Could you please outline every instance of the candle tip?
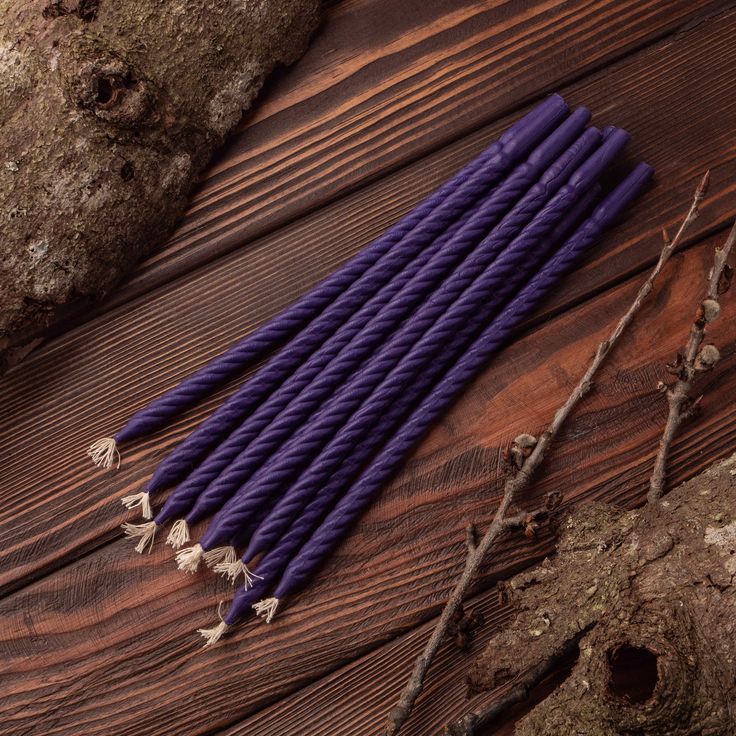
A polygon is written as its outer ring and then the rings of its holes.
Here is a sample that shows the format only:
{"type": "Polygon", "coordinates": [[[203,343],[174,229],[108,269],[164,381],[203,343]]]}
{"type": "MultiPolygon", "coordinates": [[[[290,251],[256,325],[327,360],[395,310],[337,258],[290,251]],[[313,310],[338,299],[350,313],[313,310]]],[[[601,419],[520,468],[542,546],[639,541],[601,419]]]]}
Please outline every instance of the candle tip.
{"type": "Polygon", "coordinates": [[[208,551],[204,552],[203,557],[205,564],[212,569],[219,563],[234,563],[237,559],[237,554],[235,548],[232,546],[215,547],[208,551]]]}
{"type": "Polygon", "coordinates": [[[217,626],[206,629],[198,629],[197,631],[205,640],[204,648],[211,646],[218,642],[227,631],[229,627],[223,620],[217,626]]]}
{"type": "Polygon", "coordinates": [[[254,583],[255,579],[263,579],[262,577],[250,571],[248,567],[240,559],[232,562],[221,562],[215,565],[213,570],[227,578],[234,585],[241,574],[244,578],[244,586],[246,590],[252,588],[254,583]]]}
{"type": "Polygon", "coordinates": [[[185,544],[190,541],[190,536],[188,524],[185,519],[178,519],[173,525],[166,539],[166,543],[176,550],[180,549],[185,544]]]}
{"type": "Polygon", "coordinates": [[[121,460],[116,441],[114,437],[104,437],[92,443],[87,453],[97,467],[106,468],[110,468],[117,460],[117,468],[119,468],[121,460]]]}

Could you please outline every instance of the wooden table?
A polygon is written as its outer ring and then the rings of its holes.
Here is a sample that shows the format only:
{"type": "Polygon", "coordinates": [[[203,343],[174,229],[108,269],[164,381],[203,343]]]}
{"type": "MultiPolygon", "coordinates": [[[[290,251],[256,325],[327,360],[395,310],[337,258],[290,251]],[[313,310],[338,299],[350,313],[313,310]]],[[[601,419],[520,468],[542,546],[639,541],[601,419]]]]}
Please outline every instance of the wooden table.
{"type": "MultiPolygon", "coordinates": [[[[693,0],[346,0],[327,4],[324,26],[304,59],[269,84],[261,103],[208,172],[176,234],[97,309],[56,330],[47,343],[0,383],[0,734],[100,736],[375,735],[399,691],[462,565],[465,527],[487,525],[499,496],[501,451],[519,431],[540,431],[570,390],[596,346],[625,307],[660,248],[660,227],[675,227],[703,170],[712,168],[712,191],[691,236],[556,446],[524,506],[557,489],[569,504],[600,498],[629,507],[642,501],[667,406],[654,385],[683,343],[713,250],[736,211],[736,3],[693,0]],[[232,593],[210,574],[182,575],[173,567],[171,550],[158,543],[150,556],[138,557],[120,534],[126,514],[117,498],[139,488],[162,457],[219,403],[222,393],[149,440],[126,449],[120,471],[95,471],[84,454],[90,441],[117,429],[128,416],[288,303],[384,230],[536,101],[554,89],[595,111],[594,123],[623,125],[633,135],[628,161],[645,159],[657,168],[657,184],[543,307],[420,446],[311,587],[270,625],[249,623],[206,652],[194,629],[216,623],[216,605],[232,593]]],[[[669,481],[680,482],[735,447],[736,325],[733,300],[712,334],[725,359],[702,380],[703,409],[675,442],[669,481]]],[[[467,708],[462,677],[472,657],[445,644],[405,734],[439,734],[444,723],[467,708]]],[[[554,550],[546,531],[535,540],[509,535],[488,561],[470,604],[483,610],[487,621],[475,644],[475,652],[508,617],[493,584],[554,550]]],[[[489,732],[510,733],[510,721],[489,732]]]]}

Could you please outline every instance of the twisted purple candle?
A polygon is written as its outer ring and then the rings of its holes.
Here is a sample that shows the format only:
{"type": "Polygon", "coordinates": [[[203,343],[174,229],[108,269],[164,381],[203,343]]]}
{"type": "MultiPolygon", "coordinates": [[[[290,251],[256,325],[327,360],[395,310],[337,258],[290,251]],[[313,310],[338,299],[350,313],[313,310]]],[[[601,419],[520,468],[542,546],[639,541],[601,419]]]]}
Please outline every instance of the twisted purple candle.
{"type": "Polygon", "coordinates": [[[501,138],[384,235],[331,276],[272,320],[143,409],[136,413],[113,438],[104,438],[93,444],[89,454],[97,464],[107,467],[113,464],[119,443],[131,440],[158,430],[175,416],[208,394],[307,325],[327,308],[338,323],[350,313],[350,309],[339,318],[343,305],[337,307],[332,303],[385,256],[405,248],[407,240],[422,247],[430,243],[457,215],[458,200],[467,204],[466,198],[475,190],[469,183],[482,173],[492,185],[516,161],[524,157],[535,144],[567,114],[567,105],[559,95],[552,95],[508,130],[501,138]],[[394,249],[398,243],[402,243],[402,249],[394,249]],[[506,155],[498,158],[502,148],[506,155]]]}
{"type": "Polygon", "coordinates": [[[471,217],[475,209],[470,209],[438,238],[390,281],[359,310],[291,376],[248,418],[192,473],[172,492],[154,521],[159,527],[174,518],[187,514],[183,522],[175,525],[167,541],[176,548],[189,540],[188,527],[218,509],[227,498],[220,497],[215,487],[206,496],[200,496],[204,491],[237,456],[246,451],[250,444],[260,433],[324,368],[330,361],[413,277],[452,237],[471,217]]]}
{"type": "MultiPolygon", "coordinates": [[[[485,356],[477,356],[483,364],[533,311],[559,280],[577,261],[599,235],[633,200],[651,176],[651,168],[641,164],[596,210],[549,262],[518,295],[504,312],[484,331],[484,336],[492,332],[495,336],[494,343],[488,345],[485,356]]],[[[362,466],[362,462],[351,459],[338,473],[342,478],[315,497],[281,540],[280,544],[259,562],[257,568],[260,578],[251,589],[239,588],[225,618],[216,628],[199,630],[209,644],[215,643],[225,631],[250,612],[251,607],[273,586],[275,581],[316,528],[339,494],[343,483],[350,480],[362,466]]],[[[555,237],[563,236],[575,223],[595,192],[580,203],[565,219],[555,231],[555,237]]],[[[462,388],[453,389],[453,382],[449,374],[438,389],[445,385],[445,397],[438,400],[438,416],[448,407],[462,388]]],[[[255,608],[270,621],[279,606],[279,597],[264,599],[255,608]]],[[[414,429],[403,441],[407,443],[405,451],[398,450],[401,460],[422,435],[414,429]]],[[[296,585],[276,592],[283,596],[296,589],[296,585]]],[[[394,471],[384,471],[384,478],[377,487],[390,478],[394,471]]],[[[398,421],[400,417],[398,409],[394,414],[393,420],[398,421]]],[[[463,370],[459,362],[454,371],[463,370]]],[[[483,336],[477,343],[482,346],[483,336]]],[[[369,467],[364,474],[371,473],[369,467]]]]}
{"type": "MultiPolygon", "coordinates": [[[[488,319],[510,293],[534,251],[616,156],[629,139],[625,131],[617,131],[573,173],[569,183],[562,188],[492,265],[488,267],[497,253],[499,231],[495,229],[410,321],[395,334],[385,348],[330,400],[313,421],[304,426],[269,460],[216,516],[200,543],[205,551],[229,539],[247,524],[255,509],[263,508],[289,480],[305,466],[381,382],[387,374],[386,365],[395,366],[391,375],[391,392],[381,393],[378,399],[383,410],[409,379],[469,321],[488,319]]],[[[600,133],[591,130],[597,140],[600,133]]]]}
{"type": "MultiPolygon", "coordinates": [[[[199,630],[209,643],[214,643],[228,627],[233,625],[251,611],[251,607],[258,603],[276,583],[278,578],[294,556],[314,532],[348,485],[379,446],[383,444],[395,426],[416,403],[431,388],[435,381],[464,349],[467,342],[459,333],[441,354],[438,361],[431,362],[425,372],[421,374],[420,381],[412,385],[379,421],[379,425],[367,434],[342,466],[317,493],[313,494],[294,523],[277,530],[267,524],[277,516],[278,505],[258,529],[241,560],[246,563],[259,553],[268,550],[278,538],[279,544],[257,563],[257,577],[250,576],[245,586],[239,589],[222,623],[213,629],[199,630]]],[[[556,244],[576,225],[599,193],[600,188],[596,187],[571,211],[555,230],[550,240],[556,244]]],[[[259,609],[269,623],[276,610],[277,602],[269,598],[259,609]]],[[[232,569],[234,579],[240,571],[247,568],[244,563],[239,567],[233,564],[221,566],[225,570],[232,569]]]]}
{"type": "MultiPolygon", "coordinates": [[[[425,249],[415,261],[359,310],[249,418],[173,494],[155,521],[160,524],[186,511],[194,504],[186,518],[188,526],[216,511],[302,422],[344,383],[345,379],[394,331],[500,219],[584,128],[590,117],[590,112],[582,107],[566,120],[496,189],[467,218],[467,222],[454,225],[430,248],[425,249]],[[267,426],[268,430],[259,438],[259,433],[267,426]]],[[[184,537],[181,524],[170,541],[176,546],[184,537]]],[[[595,133],[588,133],[586,140],[596,139],[595,133]]]]}
{"type": "MultiPolygon", "coordinates": [[[[519,325],[549,293],[551,289],[610,224],[634,199],[651,177],[652,169],[641,163],[596,209],[555,255],[483,333],[473,346],[441,381],[394,437],[384,448],[289,564],[272,598],[262,602],[259,610],[272,617],[280,600],[295,592],[308,581],[342,538],[378,491],[393,475],[407,454],[432,424],[451,404],[457,395],[505,342],[519,325]]],[[[238,620],[234,613],[242,614],[242,609],[236,604],[240,595],[239,591],[226,619],[228,625],[238,620]]],[[[271,554],[280,558],[280,546],[271,554]]]]}
{"type": "MultiPolygon", "coordinates": [[[[225,617],[219,625],[211,629],[199,629],[209,644],[215,644],[225,631],[247,615],[262,596],[268,592],[304,543],[308,540],[340,494],[344,486],[361,468],[368,455],[361,459],[351,455],[347,462],[324,489],[309,504],[304,511],[281,539],[279,545],[265,556],[258,564],[257,569],[261,577],[250,590],[244,587],[239,588],[225,617]]],[[[536,306],[538,298],[551,289],[557,279],[568,269],[587,248],[588,244],[578,232],[577,246],[570,248],[571,239],[565,254],[565,247],[535,279],[536,287],[529,284],[497,320],[508,317],[507,329],[511,332],[536,306]],[[552,273],[552,278],[544,278],[543,273],[552,273]]],[[[565,219],[556,230],[552,240],[562,237],[577,221],[595,193],[581,202],[565,219]]],[[[255,607],[269,622],[279,606],[279,598],[267,598],[255,607]]],[[[402,418],[402,410],[394,407],[389,425],[402,418]]],[[[626,206],[626,200],[620,200],[621,209],[626,206]]],[[[636,192],[631,191],[632,199],[636,192]]]]}
{"type": "MultiPolygon", "coordinates": [[[[510,142],[506,135],[479,158],[487,163],[487,170],[474,172],[401,243],[401,247],[386,255],[365,273],[282,352],[276,356],[180,445],[159,466],[143,492],[124,497],[122,501],[129,508],[141,505],[145,518],[150,518],[150,493],[180,481],[252,410],[298,367],[305,358],[352,313],[384,283],[397,273],[426,246],[425,240],[478,199],[501,175],[511,164],[513,157],[526,152],[530,143],[542,134],[554,116],[550,112],[545,116],[537,118],[512,135],[510,142]]],[[[272,418],[274,406],[292,399],[298,384],[314,369],[311,363],[301,374],[297,382],[293,382],[271,402],[247,428],[243,428],[243,435],[226,444],[178,493],[157,523],[185,511],[204,489],[245,445],[244,435],[252,440],[254,427],[258,422],[262,428],[267,413],[272,418]]],[[[188,540],[187,524],[183,521],[173,530],[169,540],[175,547],[188,540]]],[[[329,350],[338,350],[355,325],[330,342],[329,350]]],[[[219,506],[220,501],[210,500],[203,512],[194,515],[200,518],[219,506]]],[[[456,223],[452,223],[449,230],[456,228],[456,223]]]]}
{"type": "MultiPolygon", "coordinates": [[[[270,622],[279,602],[272,598],[255,605],[273,586],[289,562],[311,535],[354,477],[361,469],[376,448],[380,446],[401,419],[431,387],[435,380],[464,348],[458,334],[439,356],[440,360],[431,363],[428,371],[421,374],[419,382],[412,385],[379,421],[379,425],[367,434],[342,466],[316,494],[312,494],[305,509],[288,529],[281,529],[271,541],[281,538],[277,548],[270,551],[257,565],[257,575],[252,575],[245,564],[254,555],[269,548],[271,543],[255,544],[254,552],[246,551],[241,562],[235,560],[214,566],[216,570],[227,573],[234,581],[241,572],[246,574],[246,585],[238,591],[226,617],[215,628],[198,630],[210,644],[216,642],[226,630],[247,614],[252,606],[270,622]]],[[[600,187],[595,186],[565,218],[550,237],[553,243],[559,243],[579,221],[600,192],[600,187]]],[[[276,513],[275,509],[257,531],[262,532],[276,513]]]]}
{"type": "MultiPolygon", "coordinates": [[[[386,440],[395,429],[397,424],[410,412],[463,353],[476,337],[479,330],[476,324],[467,324],[417,376],[390,406],[386,412],[379,415],[374,425],[363,432],[349,434],[347,427],[341,431],[279,501],[254,532],[242,557],[244,564],[277,545],[283,557],[291,554],[285,546],[288,539],[296,536],[306,541],[318,522],[333,506],[335,502],[373,454],[386,440]]],[[[549,238],[549,249],[553,249],[563,241],[582,219],[601,191],[597,185],[566,215],[549,238]]],[[[258,574],[263,573],[263,564],[258,564],[258,574]]]]}

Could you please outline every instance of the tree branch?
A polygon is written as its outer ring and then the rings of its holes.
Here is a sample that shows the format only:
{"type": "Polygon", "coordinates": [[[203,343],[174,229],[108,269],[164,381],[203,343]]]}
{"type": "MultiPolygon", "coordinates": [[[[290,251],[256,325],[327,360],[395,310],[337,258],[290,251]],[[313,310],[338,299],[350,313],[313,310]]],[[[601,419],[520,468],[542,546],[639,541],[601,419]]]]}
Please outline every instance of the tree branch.
{"type": "Polygon", "coordinates": [[[684,355],[678,355],[677,361],[669,367],[678,377],[676,383],[666,391],[669,408],[667,420],[660,442],[650,483],[647,502],[656,502],[664,494],[666,467],[673,439],[682,422],[687,419],[698,406],[701,397],[693,400],[690,395],[698,374],[712,369],[721,356],[714,345],[701,346],[705,337],[707,326],[720,316],[720,297],[729,288],[731,269],[726,263],[736,241],[736,222],[731,230],[723,248],[715,248],[714,264],[709,274],[707,291],[704,299],[698,308],[684,355]]]}
{"type": "Polygon", "coordinates": [[[656,265],[640,289],[630,307],[617,324],[609,337],[600,344],[591,363],[567,400],[557,411],[548,429],[541,435],[516,475],[506,480],[501,501],[489,528],[475,546],[469,547],[464,568],[423,651],[415,661],[412,673],[397,703],[388,714],[386,732],[387,736],[395,736],[410,715],[414,703],[422,689],[426,673],[450,625],[487,553],[505,527],[505,519],[509,508],[519,494],[529,486],[534,475],[563,424],[581,400],[591,389],[592,379],[613,347],[633,320],[652,289],[653,283],[672,254],[682,241],[687,230],[696,218],[709,183],[709,172],[706,172],[696,190],[689,210],[673,239],[665,238],[665,244],[656,265]]]}

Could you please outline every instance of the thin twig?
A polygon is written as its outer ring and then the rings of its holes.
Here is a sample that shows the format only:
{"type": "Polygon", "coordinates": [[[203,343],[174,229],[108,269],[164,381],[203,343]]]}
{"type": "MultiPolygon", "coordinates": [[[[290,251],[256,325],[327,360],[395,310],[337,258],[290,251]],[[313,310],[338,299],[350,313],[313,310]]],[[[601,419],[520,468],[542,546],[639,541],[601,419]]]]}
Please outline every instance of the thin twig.
{"type": "Polygon", "coordinates": [[[666,390],[669,409],[667,420],[659,445],[648,493],[648,502],[656,502],[664,494],[666,467],[673,439],[682,422],[688,418],[699,402],[699,398],[694,400],[690,396],[696,378],[699,373],[712,369],[719,358],[718,350],[713,346],[706,346],[701,349],[708,325],[720,316],[720,296],[727,290],[730,279],[730,270],[726,262],[736,242],[736,222],[731,230],[723,248],[715,248],[714,264],[709,274],[707,292],[696,313],[684,355],[678,356],[678,360],[672,368],[678,376],[676,383],[666,390]]]}
{"type": "Polygon", "coordinates": [[[575,652],[583,635],[589,631],[591,627],[586,627],[568,641],[553,655],[543,660],[535,667],[517,677],[512,687],[497,698],[483,706],[469,712],[452,723],[445,726],[445,733],[449,736],[472,736],[478,728],[489,723],[514,705],[526,699],[532,689],[536,686],[563,660],[575,652]]]}
{"type": "Polygon", "coordinates": [[[395,736],[409,716],[415,701],[422,689],[426,673],[446,633],[456,611],[461,604],[478,570],[491,546],[504,529],[504,520],[509,508],[519,493],[529,486],[534,475],[563,424],[583,397],[590,391],[594,376],[615,344],[633,320],[652,289],[653,283],[674,251],[681,243],[688,228],[695,220],[709,183],[709,172],[706,172],[696,190],[689,210],[673,239],[666,238],[658,262],[640,289],[630,307],[620,320],[609,337],[600,344],[590,365],[563,406],[558,409],[549,428],[542,434],[516,475],[506,480],[501,501],[488,530],[473,548],[468,550],[464,568],[423,651],[416,659],[412,673],[397,703],[388,714],[386,732],[387,736],[395,736]]]}

